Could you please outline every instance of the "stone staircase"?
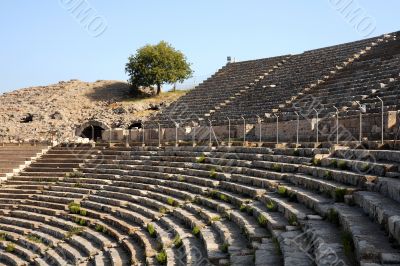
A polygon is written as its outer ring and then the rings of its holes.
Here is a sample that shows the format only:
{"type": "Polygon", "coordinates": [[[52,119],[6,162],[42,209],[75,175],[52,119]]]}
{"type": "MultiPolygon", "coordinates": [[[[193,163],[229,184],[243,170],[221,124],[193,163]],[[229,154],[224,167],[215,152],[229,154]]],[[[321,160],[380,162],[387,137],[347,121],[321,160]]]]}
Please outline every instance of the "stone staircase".
{"type": "Polygon", "coordinates": [[[288,61],[286,60],[290,60],[290,56],[286,56],[279,62],[275,65],[274,65],[264,73],[262,73],[259,77],[237,92],[233,95],[226,99],[222,102],[218,103],[215,107],[204,114],[204,118],[200,118],[201,120],[205,120],[208,116],[209,117],[218,110],[220,110],[225,107],[231,104],[234,100],[239,98],[244,95],[252,92],[252,89],[254,89],[260,81],[267,77],[277,69],[280,67],[284,66],[284,64],[288,61]]]}
{"type": "Polygon", "coordinates": [[[20,145],[5,145],[0,147],[0,182],[4,181],[9,177],[19,172],[36,160],[37,158],[46,153],[49,148],[48,146],[42,146],[20,145]]]}
{"type": "Polygon", "coordinates": [[[279,108],[284,108],[293,105],[293,103],[299,100],[303,97],[312,93],[312,91],[318,90],[319,86],[325,84],[329,80],[335,79],[336,75],[345,69],[351,67],[354,62],[358,62],[362,57],[367,55],[373,52],[374,48],[380,44],[386,41],[396,40],[396,36],[393,36],[389,34],[375,40],[370,43],[365,47],[358,52],[353,54],[352,56],[348,58],[344,61],[335,66],[335,70],[332,70],[321,78],[314,82],[304,87],[303,91],[299,92],[296,96],[294,96],[289,100],[288,100],[283,104],[279,105],[279,108]]]}

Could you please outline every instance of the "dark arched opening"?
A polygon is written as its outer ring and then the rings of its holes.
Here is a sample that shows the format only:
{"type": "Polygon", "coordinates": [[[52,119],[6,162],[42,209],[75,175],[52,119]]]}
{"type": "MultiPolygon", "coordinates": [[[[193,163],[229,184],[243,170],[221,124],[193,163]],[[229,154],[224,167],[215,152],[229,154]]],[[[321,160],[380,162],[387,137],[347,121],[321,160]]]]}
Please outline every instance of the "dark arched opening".
{"type": "Polygon", "coordinates": [[[140,122],[135,122],[131,124],[128,128],[129,130],[132,129],[141,129],[142,127],[142,123],[140,122]]]}
{"type": "Polygon", "coordinates": [[[96,141],[102,139],[102,133],[104,130],[102,127],[98,126],[89,126],[85,128],[84,129],[81,134],[81,137],[96,141]]]}

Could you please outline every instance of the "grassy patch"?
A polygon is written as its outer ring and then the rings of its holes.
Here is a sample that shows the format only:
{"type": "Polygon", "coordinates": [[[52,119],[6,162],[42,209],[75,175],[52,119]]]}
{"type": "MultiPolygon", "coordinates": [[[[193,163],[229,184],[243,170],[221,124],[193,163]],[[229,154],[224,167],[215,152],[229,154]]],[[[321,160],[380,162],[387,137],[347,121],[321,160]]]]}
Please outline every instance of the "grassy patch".
{"type": "Polygon", "coordinates": [[[352,235],[348,232],[342,232],[341,237],[344,250],[346,256],[350,257],[353,256],[354,252],[354,243],[352,237],[352,235]]]}
{"type": "Polygon", "coordinates": [[[79,235],[80,233],[84,231],[84,228],[80,227],[74,227],[70,229],[67,233],[66,238],[70,238],[75,235],[79,235]]]}
{"type": "Polygon", "coordinates": [[[168,209],[164,207],[160,207],[159,210],[160,213],[163,214],[167,213],[168,211],[168,209]]]}
{"type": "Polygon", "coordinates": [[[192,234],[196,236],[197,238],[199,235],[201,230],[200,227],[196,226],[195,226],[192,231],[192,234]]]}
{"type": "Polygon", "coordinates": [[[206,159],[206,158],[205,154],[201,154],[200,157],[199,157],[196,159],[196,163],[204,163],[206,159]]]}
{"type": "Polygon", "coordinates": [[[229,245],[229,243],[224,243],[221,247],[221,251],[225,253],[228,253],[229,245]]]}
{"type": "Polygon", "coordinates": [[[276,163],[274,163],[272,167],[272,170],[277,172],[281,172],[282,169],[280,164],[276,163]]]}
{"type": "Polygon", "coordinates": [[[6,241],[6,235],[7,237],[6,233],[2,232],[0,234],[0,241],[6,241]]]}
{"type": "Polygon", "coordinates": [[[347,165],[346,161],[341,160],[337,162],[337,168],[339,168],[341,170],[347,170],[347,165]]]}
{"type": "Polygon", "coordinates": [[[333,179],[332,172],[327,170],[324,172],[324,177],[328,180],[332,180],[333,179]]]}
{"type": "Polygon", "coordinates": [[[219,216],[215,216],[210,219],[214,222],[222,220],[221,219],[221,217],[219,216]]]}
{"type": "Polygon", "coordinates": [[[246,206],[246,211],[248,214],[248,215],[252,216],[253,214],[253,207],[249,206],[246,206]]]}
{"type": "Polygon", "coordinates": [[[312,163],[314,166],[321,166],[321,160],[316,158],[313,158],[312,163]]]}
{"type": "Polygon", "coordinates": [[[95,229],[98,233],[99,232],[106,233],[107,231],[107,229],[103,226],[99,224],[96,224],[95,229]]]}
{"type": "Polygon", "coordinates": [[[36,243],[43,243],[42,239],[33,235],[28,235],[27,238],[29,240],[36,243]]]}
{"type": "Polygon", "coordinates": [[[156,254],[156,259],[158,263],[162,265],[166,265],[167,263],[167,255],[165,250],[164,250],[160,251],[160,252],[156,254]]]}
{"type": "Polygon", "coordinates": [[[288,192],[286,188],[282,186],[278,186],[278,188],[277,193],[281,196],[286,197],[288,196],[288,192]]]}
{"type": "Polygon", "coordinates": [[[364,163],[360,166],[360,170],[363,172],[368,172],[370,169],[370,165],[366,163],[364,163]]]}
{"type": "Polygon", "coordinates": [[[173,243],[174,247],[178,248],[182,246],[183,242],[182,244],[182,240],[179,235],[176,235],[173,240],[173,243]]]}
{"type": "Polygon", "coordinates": [[[209,177],[215,179],[217,177],[217,173],[215,168],[213,168],[210,170],[209,177]]]}
{"type": "Polygon", "coordinates": [[[71,178],[84,178],[84,174],[82,172],[78,171],[75,171],[73,172],[68,173],[67,172],[66,177],[71,178]]]}
{"type": "Polygon", "coordinates": [[[171,206],[175,206],[176,205],[176,201],[172,198],[168,198],[167,200],[167,204],[171,206]]]}
{"type": "Polygon", "coordinates": [[[329,209],[329,211],[327,215],[327,220],[332,223],[336,225],[339,225],[340,223],[339,216],[336,210],[332,209],[329,209]]]}
{"type": "Polygon", "coordinates": [[[277,238],[275,237],[272,238],[272,239],[274,247],[276,252],[280,255],[282,254],[281,251],[279,242],[277,238]]]}
{"type": "Polygon", "coordinates": [[[278,210],[277,206],[273,201],[269,200],[269,201],[266,205],[266,206],[268,210],[268,211],[272,212],[276,212],[278,210]]]}
{"type": "Polygon", "coordinates": [[[155,238],[156,236],[156,232],[153,224],[149,223],[148,225],[147,223],[147,230],[151,237],[155,238]]]}
{"type": "Polygon", "coordinates": [[[87,211],[83,209],[79,209],[81,210],[79,212],[81,216],[87,216],[87,211]]]}
{"type": "Polygon", "coordinates": [[[268,220],[264,215],[260,214],[257,218],[257,220],[259,224],[260,225],[265,227],[267,225],[268,221],[268,220]]]}
{"type": "Polygon", "coordinates": [[[5,252],[12,253],[15,251],[15,245],[11,243],[8,243],[6,246],[5,250],[7,251],[5,252]]]}
{"type": "Polygon", "coordinates": [[[80,205],[79,203],[71,202],[70,204],[69,202],[68,208],[71,213],[75,214],[79,214],[80,212],[80,205]]]}
{"type": "Polygon", "coordinates": [[[75,223],[81,225],[82,226],[86,226],[87,225],[87,221],[85,220],[80,218],[76,218],[75,221],[75,223]]]}
{"type": "Polygon", "coordinates": [[[296,194],[291,192],[292,193],[287,193],[288,199],[289,197],[289,202],[298,202],[297,197],[297,195],[296,194]]]}
{"type": "Polygon", "coordinates": [[[246,212],[246,205],[242,204],[241,204],[239,208],[241,212],[246,212]]]}
{"type": "Polygon", "coordinates": [[[292,215],[290,215],[288,221],[291,226],[296,226],[298,225],[298,221],[296,216],[292,215]]]}
{"type": "Polygon", "coordinates": [[[344,202],[344,198],[347,193],[347,189],[345,188],[336,188],[334,192],[334,198],[336,202],[344,202]]]}
{"type": "Polygon", "coordinates": [[[178,181],[180,182],[184,182],[185,180],[185,179],[182,175],[178,175],[178,181]]]}

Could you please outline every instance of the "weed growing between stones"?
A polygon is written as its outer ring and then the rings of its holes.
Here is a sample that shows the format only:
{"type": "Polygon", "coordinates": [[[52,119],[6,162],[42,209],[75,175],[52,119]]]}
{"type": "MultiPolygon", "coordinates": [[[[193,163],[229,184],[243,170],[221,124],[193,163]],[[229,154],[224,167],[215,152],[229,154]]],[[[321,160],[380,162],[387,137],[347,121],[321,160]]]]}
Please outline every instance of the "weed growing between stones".
{"type": "Polygon", "coordinates": [[[196,159],[196,163],[204,163],[206,159],[206,158],[205,154],[201,154],[200,157],[199,157],[196,159]]]}
{"type": "Polygon", "coordinates": [[[332,223],[338,226],[340,223],[339,216],[336,210],[332,209],[329,209],[329,212],[327,214],[327,220],[332,223]]]}
{"type": "Polygon", "coordinates": [[[276,212],[278,208],[277,207],[277,206],[274,202],[270,200],[266,205],[266,206],[268,210],[268,211],[272,212],[276,212]]]}
{"type": "Polygon", "coordinates": [[[72,202],[70,203],[69,203],[68,207],[69,211],[73,214],[79,214],[80,212],[80,204],[78,203],[72,202]]]}
{"type": "Polygon", "coordinates": [[[95,226],[95,230],[98,232],[106,233],[107,231],[107,229],[103,226],[99,224],[96,224],[95,226]]]}
{"type": "Polygon", "coordinates": [[[157,262],[162,265],[166,265],[167,261],[167,255],[165,250],[160,251],[158,254],[157,252],[156,258],[157,262]]]}
{"type": "Polygon", "coordinates": [[[160,213],[162,214],[166,214],[168,211],[168,209],[164,207],[160,207],[159,210],[160,213]]]}
{"type": "Polygon", "coordinates": [[[215,216],[210,219],[214,222],[222,220],[221,219],[221,217],[219,216],[215,216]]]}
{"type": "Polygon", "coordinates": [[[176,203],[174,199],[172,198],[168,198],[167,200],[167,204],[171,206],[175,206],[176,203]]]}
{"type": "Polygon", "coordinates": [[[268,220],[264,215],[260,214],[257,219],[257,220],[259,224],[260,225],[265,227],[267,225],[268,221],[268,220]]]}
{"type": "Polygon", "coordinates": [[[31,234],[27,236],[27,239],[33,242],[38,243],[43,243],[42,239],[33,235],[31,235],[31,234]]]}
{"type": "Polygon", "coordinates": [[[192,231],[192,234],[196,236],[197,238],[199,235],[201,230],[200,227],[196,226],[195,226],[192,231]]]}
{"type": "Polygon", "coordinates": [[[156,236],[156,232],[154,226],[154,225],[149,223],[148,225],[147,223],[147,230],[151,237],[155,238],[156,236]]]}
{"type": "Polygon", "coordinates": [[[210,171],[209,177],[215,179],[217,177],[217,173],[215,168],[212,168],[210,171]]]}
{"type": "Polygon", "coordinates": [[[8,252],[9,253],[13,253],[15,250],[15,245],[11,243],[8,243],[5,249],[7,253],[8,252]]]}
{"type": "Polygon", "coordinates": [[[82,172],[78,171],[73,171],[75,172],[68,173],[67,172],[66,177],[71,178],[84,178],[84,174],[82,172]]]}
{"type": "Polygon", "coordinates": [[[342,232],[341,237],[344,250],[346,256],[349,257],[349,258],[353,256],[354,252],[354,244],[351,233],[347,232],[342,232]]]}
{"type": "Polygon", "coordinates": [[[272,170],[277,172],[281,172],[281,165],[276,163],[274,163],[272,167],[272,170]]]}
{"type": "Polygon", "coordinates": [[[83,219],[77,217],[75,220],[75,223],[81,225],[82,226],[86,226],[87,225],[87,221],[83,219]]]}
{"type": "Polygon", "coordinates": [[[67,232],[66,237],[67,239],[70,238],[75,235],[79,235],[82,231],[83,232],[84,229],[81,227],[74,227],[72,228],[67,232]]]}
{"type": "Polygon", "coordinates": [[[334,194],[334,198],[336,202],[344,202],[344,198],[347,193],[347,189],[345,188],[336,188],[334,194]]]}
{"type": "Polygon", "coordinates": [[[279,186],[277,192],[280,196],[286,197],[289,195],[287,195],[288,193],[286,188],[282,186],[279,186]]]}
{"type": "Polygon", "coordinates": [[[296,216],[292,215],[290,215],[288,221],[291,226],[296,226],[298,225],[298,221],[296,216]]]}
{"type": "Polygon", "coordinates": [[[179,248],[181,247],[183,243],[182,240],[179,235],[177,235],[174,237],[173,244],[175,248],[179,248]]]}
{"type": "Polygon", "coordinates": [[[339,168],[341,170],[347,170],[347,165],[346,161],[341,161],[343,160],[337,162],[337,168],[339,168]]]}
{"type": "Polygon", "coordinates": [[[315,166],[321,166],[321,160],[316,158],[313,158],[312,164],[315,166]]]}
{"type": "Polygon", "coordinates": [[[324,177],[328,180],[332,180],[333,179],[332,174],[332,172],[327,170],[324,172],[324,177]]]}
{"type": "Polygon", "coordinates": [[[221,247],[221,251],[225,253],[228,253],[229,245],[229,243],[225,242],[221,247]]]}

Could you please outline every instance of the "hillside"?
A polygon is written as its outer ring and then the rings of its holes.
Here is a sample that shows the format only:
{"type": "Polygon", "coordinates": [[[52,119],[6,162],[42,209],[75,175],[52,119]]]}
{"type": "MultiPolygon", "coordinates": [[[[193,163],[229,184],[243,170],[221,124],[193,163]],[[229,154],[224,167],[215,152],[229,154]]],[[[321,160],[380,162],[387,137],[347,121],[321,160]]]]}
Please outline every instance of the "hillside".
{"type": "Polygon", "coordinates": [[[120,127],[125,128],[135,121],[144,120],[180,97],[185,92],[165,93],[154,98],[134,99],[130,94],[128,84],[120,81],[98,81],[93,83],[76,80],[66,82],[62,81],[56,84],[22,89],[0,95],[0,140],[12,141],[20,139],[25,141],[36,140],[43,140],[49,137],[50,131],[56,131],[64,137],[70,137],[76,127],[89,120],[99,120],[113,127],[120,127]]]}

